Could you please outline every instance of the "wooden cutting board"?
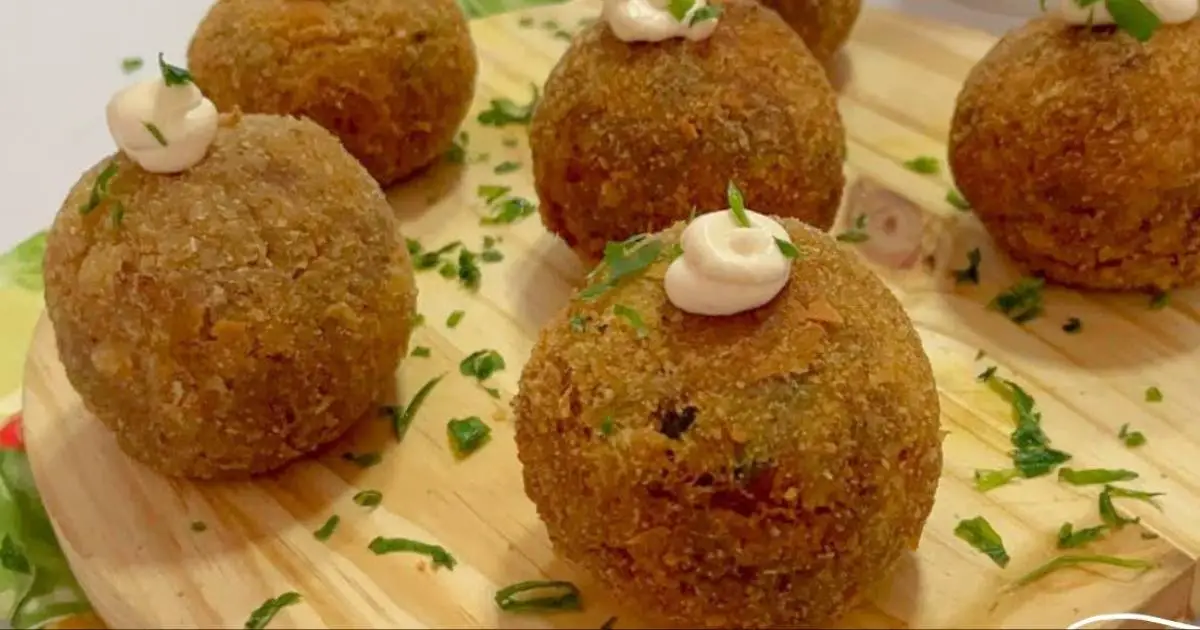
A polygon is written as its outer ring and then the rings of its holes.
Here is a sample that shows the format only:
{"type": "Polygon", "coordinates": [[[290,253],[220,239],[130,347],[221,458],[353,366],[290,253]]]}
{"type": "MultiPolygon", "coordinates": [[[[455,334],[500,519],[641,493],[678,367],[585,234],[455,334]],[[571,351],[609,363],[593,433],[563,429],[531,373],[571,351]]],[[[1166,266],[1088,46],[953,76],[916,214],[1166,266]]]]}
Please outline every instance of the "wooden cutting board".
{"type": "MultiPolygon", "coordinates": [[[[414,345],[432,347],[431,357],[406,359],[398,377],[403,400],[434,375],[449,373],[424,405],[404,443],[394,444],[384,422],[366,423],[324,457],[298,464],[276,478],[241,484],[203,485],[163,479],[126,459],[105,429],[82,409],[57,360],[53,332],[44,320],[37,330],[26,369],[25,423],[33,469],[66,553],[100,614],[114,627],[238,626],[266,599],[294,589],[305,599],[277,616],[272,627],[596,627],[615,614],[618,628],[646,627],[640,611],[621,608],[585,577],[555,557],[522,483],[506,406],[540,325],[564,304],[583,271],[567,249],[544,232],[535,217],[512,226],[481,228],[477,185],[504,184],[533,197],[524,128],[483,128],[470,118],[467,168],[446,164],[390,195],[409,235],[433,247],[459,238],[474,248],[485,234],[500,236],[504,262],[485,266],[481,291],[472,295],[432,271],[420,275],[420,309],[428,322],[415,333],[414,345]],[[569,579],[581,586],[587,606],[581,613],[518,616],[499,612],[492,600],[495,590],[518,580],[569,579]],[[445,546],[460,561],[456,569],[432,571],[417,555],[374,556],[366,546],[376,536],[411,538],[445,546]],[[493,441],[464,462],[453,459],[446,441],[447,419],[479,415],[493,427],[493,441]],[[462,357],[484,348],[498,350],[510,364],[490,382],[504,394],[498,402],[457,372],[462,357]],[[362,471],[339,454],[383,450],[383,463],[362,471]],[[385,498],[376,510],[361,509],[350,498],[362,489],[379,489],[385,498]],[[342,525],[327,543],[311,535],[333,513],[342,525]],[[495,175],[493,167],[508,159],[525,165],[513,174],[495,175]],[[443,324],[452,310],[467,314],[453,331],[443,324]]],[[[1145,296],[1103,296],[1048,289],[1046,315],[1022,328],[984,307],[989,299],[1020,276],[993,249],[974,218],[947,205],[948,175],[918,175],[901,165],[919,154],[941,157],[959,82],[994,40],[980,33],[868,10],[836,69],[849,136],[849,187],[842,219],[868,211],[917,220],[924,236],[906,264],[875,267],[903,301],[922,335],[941,390],[946,460],[939,495],[918,552],[903,562],[896,576],[844,622],[847,627],[952,626],[1062,627],[1092,614],[1136,611],[1176,618],[1191,614],[1196,557],[1200,550],[1200,389],[1193,386],[1200,361],[1200,296],[1179,292],[1165,310],[1149,310],[1145,296]],[[1130,487],[1165,492],[1162,512],[1138,501],[1119,504],[1160,537],[1149,539],[1141,527],[1128,527],[1095,550],[1156,561],[1159,567],[1141,575],[1119,570],[1066,570],[1011,593],[1002,590],[1019,575],[1055,556],[1056,529],[1063,523],[1098,524],[1096,488],[1067,486],[1049,478],[1024,481],[983,495],[971,486],[975,468],[1004,468],[1011,424],[1008,405],[974,379],[990,364],[1034,395],[1056,446],[1074,454],[1073,467],[1129,468],[1142,474],[1130,487]],[[959,519],[985,515],[1004,538],[1013,562],[1003,571],[952,534],[959,519]],[[949,275],[975,246],[983,249],[983,285],[957,289],[949,275]],[[1147,435],[1147,445],[1128,450],[1116,436],[1125,422],[1147,435]],[[1059,329],[1068,316],[1081,318],[1084,332],[1072,336],[1059,329]],[[1144,390],[1153,384],[1166,395],[1158,405],[1143,401],[1144,390]]],[[[482,64],[477,110],[496,96],[525,100],[567,46],[558,30],[572,31],[597,12],[591,1],[490,18],[472,24],[482,64]]]]}

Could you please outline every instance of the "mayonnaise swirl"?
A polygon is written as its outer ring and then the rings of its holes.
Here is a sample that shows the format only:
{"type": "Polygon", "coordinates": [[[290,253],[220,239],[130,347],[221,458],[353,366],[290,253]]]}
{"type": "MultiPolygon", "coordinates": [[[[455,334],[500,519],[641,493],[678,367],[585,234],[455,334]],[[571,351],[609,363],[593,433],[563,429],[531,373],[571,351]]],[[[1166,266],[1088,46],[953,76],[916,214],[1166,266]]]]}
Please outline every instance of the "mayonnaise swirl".
{"type": "Polygon", "coordinates": [[[604,0],[602,14],[615,36],[626,42],[658,42],[674,37],[681,37],[694,41],[708,38],[717,27],[718,17],[704,17],[709,10],[708,0],[696,0],[681,20],[677,20],[668,9],[668,0],[604,0]]]}
{"type": "Polygon", "coordinates": [[[751,227],[738,226],[731,211],[717,211],[695,217],[681,235],[682,254],[671,263],[663,280],[668,299],[679,309],[693,314],[714,316],[729,315],[757,308],[769,302],[779,294],[790,278],[792,260],[783,254],[777,240],[792,244],[789,235],[783,226],[770,217],[746,209],[751,227]]]}
{"type": "Polygon", "coordinates": [[[190,82],[169,86],[161,76],[135,83],[117,92],[108,103],[106,116],[110,134],[119,148],[131,159],[147,171],[155,173],[177,173],[192,167],[203,159],[216,134],[218,123],[218,113],[212,102],[205,98],[198,88],[190,82]]]}
{"type": "MultiPolygon", "coordinates": [[[[1059,0],[1058,13],[1061,18],[1068,23],[1076,25],[1106,25],[1116,23],[1103,0],[1099,0],[1087,6],[1080,6],[1080,0],[1059,0]]],[[[1157,16],[1163,24],[1179,24],[1195,19],[1200,11],[1200,0],[1142,0],[1145,6],[1157,16]]]]}

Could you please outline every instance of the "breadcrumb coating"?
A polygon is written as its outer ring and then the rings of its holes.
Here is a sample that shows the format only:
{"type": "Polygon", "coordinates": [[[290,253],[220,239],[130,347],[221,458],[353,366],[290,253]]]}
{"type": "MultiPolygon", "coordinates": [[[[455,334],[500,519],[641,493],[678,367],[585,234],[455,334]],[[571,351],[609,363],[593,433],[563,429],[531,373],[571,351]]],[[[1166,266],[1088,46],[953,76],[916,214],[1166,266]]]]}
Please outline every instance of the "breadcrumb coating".
{"type": "Polygon", "coordinates": [[[308,117],[335,133],[350,152],[385,186],[406,177],[446,153],[472,102],[478,63],[464,14],[454,0],[349,0],[321,1],[269,0],[217,0],[197,29],[189,46],[188,62],[196,83],[220,110],[286,114],[308,117]]]}
{"type": "Polygon", "coordinates": [[[999,246],[1030,271],[1062,284],[1099,290],[1162,289],[1193,283],[1200,277],[1200,121],[1193,113],[1200,82],[1195,52],[1200,51],[1200,21],[1162,27],[1145,45],[1114,28],[1078,28],[1048,18],[1035,20],[1005,36],[972,71],[958,98],[950,140],[950,163],[958,186],[999,246]]]}
{"type": "Polygon", "coordinates": [[[88,409],[113,431],[125,452],[164,474],[198,478],[231,477],[271,471],[337,438],[357,420],[373,415],[394,386],[394,372],[406,349],[417,296],[409,258],[390,208],[377,184],[330,133],[308,120],[263,115],[225,116],[206,159],[176,176],[146,173],[121,153],[104,159],[85,173],[66,198],[48,235],[45,261],[46,301],[67,375],[88,409]],[[112,162],[118,168],[101,203],[88,214],[83,213],[99,174],[112,162]]]}
{"type": "Polygon", "coordinates": [[[863,0],[759,0],[766,6],[774,10],[799,34],[815,57],[823,63],[828,61],[846,42],[861,11],[863,0]]]}
{"type": "MultiPolygon", "coordinates": [[[[517,442],[526,488],[560,553],[591,571],[623,601],[688,627],[773,627],[824,624],[860,600],[918,540],[932,506],[942,464],[939,403],[931,368],[913,326],[892,293],[860,262],[838,248],[828,236],[791,218],[782,220],[801,254],[780,297],[760,309],[726,318],[688,315],[668,303],[662,284],[669,257],[666,253],[645,271],[590,302],[574,299],[542,332],[523,373],[513,404],[517,442]],[[614,309],[618,304],[634,310],[646,327],[642,334],[614,309]]],[[[683,229],[679,223],[658,236],[671,252],[683,229]]]]}
{"type": "Polygon", "coordinates": [[[579,34],[552,72],[531,124],[530,143],[541,216],[545,227],[562,238],[586,260],[598,261],[605,244],[640,233],[664,229],[698,209],[717,208],[725,201],[725,183],[733,179],[761,211],[800,219],[822,229],[830,228],[842,197],[845,138],[834,92],[822,68],[795,33],[773,12],[750,0],[728,0],[713,36],[697,43],[678,38],[658,43],[626,43],[616,38],[605,23],[599,21],[579,34]]]}

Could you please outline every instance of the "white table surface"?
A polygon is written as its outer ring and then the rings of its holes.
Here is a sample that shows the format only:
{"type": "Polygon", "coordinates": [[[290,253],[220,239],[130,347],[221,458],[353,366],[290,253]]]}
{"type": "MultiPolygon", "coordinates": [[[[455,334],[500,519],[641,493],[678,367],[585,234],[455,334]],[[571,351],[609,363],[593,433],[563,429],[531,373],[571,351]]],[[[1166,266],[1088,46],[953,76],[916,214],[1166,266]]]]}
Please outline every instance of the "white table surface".
{"type": "MultiPolygon", "coordinates": [[[[114,149],[104,123],[104,108],[112,92],[130,80],[120,70],[120,60],[128,56],[140,56],[150,65],[159,50],[170,60],[183,66],[188,39],[210,0],[4,0],[0,12],[0,253],[30,234],[49,225],[66,192],[83,170],[114,149]]],[[[954,21],[994,32],[1002,32],[1020,20],[1002,13],[1011,12],[1010,4],[1023,9],[1036,7],[1037,0],[957,0],[962,3],[993,8],[995,14],[969,9],[948,0],[867,0],[868,4],[897,8],[919,15],[954,21]]]]}

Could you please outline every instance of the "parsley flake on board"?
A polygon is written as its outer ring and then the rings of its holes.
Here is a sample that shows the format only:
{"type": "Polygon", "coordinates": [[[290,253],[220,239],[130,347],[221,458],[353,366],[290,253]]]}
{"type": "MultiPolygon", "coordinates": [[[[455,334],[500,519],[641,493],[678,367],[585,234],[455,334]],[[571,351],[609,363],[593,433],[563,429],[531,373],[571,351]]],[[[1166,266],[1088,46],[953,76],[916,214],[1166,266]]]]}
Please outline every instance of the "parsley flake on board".
{"type": "Polygon", "coordinates": [[[446,321],[446,327],[452,329],[458,326],[459,324],[465,316],[465,311],[459,310],[454,310],[448,317],[446,321]]]}
{"type": "Polygon", "coordinates": [[[1163,401],[1163,395],[1161,391],[1158,387],[1152,386],[1145,389],[1145,401],[1149,403],[1157,403],[1163,401]]]}
{"type": "Polygon", "coordinates": [[[1129,518],[1121,515],[1116,509],[1112,501],[1112,495],[1107,487],[1105,490],[1100,493],[1098,500],[1098,510],[1102,521],[1109,527],[1114,530],[1120,530],[1127,524],[1136,524],[1140,522],[1140,518],[1129,518]]]}
{"type": "Polygon", "coordinates": [[[957,189],[951,189],[947,191],[945,198],[946,202],[957,210],[965,212],[971,210],[971,205],[962,195],[957,189]]]}
{"type": "Polygon", "coordinates": [[[1149,307],[1152,310],[1162,310],[1170,304],[1170,294],[1167,292],[1157,292],[1150,298],[1149,307]]]}
{"type": "Polygon", "coordinates": [[[352,501],[357,505],[363,507],[372,508],[381,504],[383,496],[381,492],[377,490],[370,489],[360,491],[353,496],[352,501]]]}
{"type": "Polygon", "coordinates": [[[368,548],[377,555],[382,555],[394,553],[414,553],[424,555],[430,558],[434,567],[443,567],[453,570],[457,562],[455,558],[443,547],[404,538],[391,538],[377,537],[369,543],[368,548]]]}
{"type": "Polygon", "coordinates": [[[861,243],[869,240],[870,236],[866,230],[867,222],[867,214],[860,214],[855,220],[853,228],[837,235],[836,240],[841,242],[854,243],[861,243]]]}
{"type": "Polygon", "coordinates": [[[1073,485],[1098,485],[1137,479],[1139,475],[1133,471],[1122,469],[1092,469],[1078,470],[1068,467],[1058,469],[1058,480],[1073,485]]]}
{"type": "Polygon", "coordinates": [[[1009,586],[1007,590],[1013,590],[1025,586],[1061,569],[1078,566],[1085,564],[1098,564],[1133,569],[1148,570],[1155,567],[1154,563],[1139,559],[1105,555],[1085,554],[1070,554],[1056,557],[1020,577],[1009,586]]]}
{"type": "Polygon", "coordinates": [[[911,171],[921,174],[936,174],[940,172],[940,162],[937,158],[930,156],[919,156],[904,162],[904,167],[911,171]]]}
{"type": "Polygon", "coordinates": [[[540,97],[539,91],[536,85],[531,85],[533,94],[528,104],[520,105],[507,98],[491,99],[489,108],[478,114],[477,121],[481,124],[486,126],[501,127],[513,124],[525,125],[529,124],[540,97]]]}
{"type": "Polygon", "coordinates": [[[1034,319],[1043,313],[1043,300],[1042,291],[1044,284],[1044,280],[1037,278],[1022,278],[1009,288],[999,294],[989,303],[988,307],[1001,313],[1017,324],[1023,324],[1034,319]]]}
{"type": "Polygon", "coordinates": [[[452,419],[447,423],[447,431],[450,442],[456,457],[461,459],[471,455],[490,440],[491,430],[478,416],[471,416],[466,418],[452,419]]]}
{"type": "Polygon", "coordinates": [[[303,599],[298,592],[291,591],[267,600],[251,613],[244,626],[247,630],[258,630],[266,627],[270,622],[282,609],[299,603],[303,599]]]}
{"type": "Polygon", "coordinates": [[[80,209],[80,213],[86,215],[93,211],[109,197],[109,189],[112,180],[118,172],[118,166],[116,160],[110,160],[98,175],[94,182],[88,201],[80,209]]]}
{"type": "Polygon", "coordinates": [[[444,374],[428,380],[414,395],[407,406],[389,406],[384,408],[392,421],[395,438],[397,442],[402,441],[420,407],[438,383],[444,378],[444,374]]]}
{"type": "Polygon", "coordinates": [[[455,240],[437,249],[425,251],[420,243],[415,241],[409,241],[409,247],[410,253],[414,256],[413,261],[414,270],[421,271],[436,268],[443,263],[442,256],[451,253],[462,245],[461,241],[455,240]],[[418,251],[412,251],[414,244],[418,251]]]}
{"type": "Polygon", "coordinates": [[[984,517],[978,516],[971,519],[961,520],[955,528],[954,533],[957,537],[965,541],[978,551],[985,554],[996,564],[1002,568],[1006,567],[1010,560],[1009,556],[1005,548],[1001,537],[984,517]]]}
{"type": "Polygon", "coordinates": [[[495,174],[500,175],[514,172],[520,169],[521,165],[519,162],[513,161],[505,161],[494,167],[493,171],[495,174]]]}
{"type": "Polygon", "coordinates": [[[1162,512],[1162,507],[1154,498],[1162,496],[1166,493],[1156,492],[1149,492],[1133,490],[1110,485],[1106,485],[1104,490],[1110,497],[1131,499],[1145,502],[1162,512]]]}
{"type": "Polygon", "coordinates": [[[1104,537],[1108,530],[1108,525],[1103,525],[1077,530],[1074,529],[1071,523],[1067,522],[1060,527],[1057,536],[1057,549],[1064,549],[1077,548],[1098,540],[1104,537]]]}
{"type": "Polygon", "coordinates": [[[141,57],[133,56],[122,58],[121,67],[123,73],[130,74],[139,70],[143,67],[144,63],[143,59],[141,57]]]}
{"type": "Polygon", "coordinates": [[[501,610],[508,612],[521,612],[555,610],[582,610],[581,592],[573,583],[566,581],[526,581],[510,585],[497,591],[493,599],[501,610]]]}
{"type": "Polygon", "coordinates": [[[1076,317],[1070,317],[1062,326],[1062,330],[1069,334],[1074,334],[1079,333],[1082,329],[1082,323],[1080,319],[1076,317]]]}
{"type": "Polygon", "coordinates": [[[207,524],[202,521],[193,521],[190,525],[191,531],[199,533],[207,530],[207,524]]]}
{"type": "Polygon", "coordinates": [[[382,460],[382,456],[376,452],[369,452],[358,454],[347,452],[342,454],[342,459],[352,463],[361,468],[369,468],[379,464],[382,460]]]}
{"type": "Polygon", "coordinates": [[[412,349],[410,356],[420,358],[427,358],[431,356],[431,349],[427,347],[423,346],[417,346],[412,349]]]}
{"type": "Polygon", "coordinates": [[[995,392],[1011,404],[1013,418],[1016,425],[1009,439],[1015,449],[1010,454],[1015,468],[1023,478],[1032,478],[1048,474],[1058,466],[1070,460],[1072,455],[1049,447],[1050,441],[1041,426],[1041,413],[1036,410],[1034,399],[1019,386],[1011,381],[994,378],[994,369],[979,377],[995,392]]]}
{"type": "Polygon", "coordinates": [[[463,164],[466,160],[467,150],[469,146],[469,134],[465,131],[461,131],[445,154],[446,161],[455,164],[463,164]]]}
{"type": "Polygon", "coordinates": [[[986,492],[1005,485],[1021,476],[1019,471],[1015,469],[989,470],[985,469],[975,470],[974,477],[974,484],[976,489],[981,492],[986,492]]]}
{"type": "Polygon", "coordinates": [[[1144,434],[1139,431],[1129,431],[1127,422],[1119,429],[1118,438],[1122,440],[1127,448],[1132,448],[1144,445],[1146,441],[1144,434]]]}
{"type": "Polygon", "coordinates": [[[953,270],[953,275],[957,284],[970,283],[978,285],[980,281],[979,268],[981,261],[981,252],[979,248],[974,248],[967,253],[968,266],[962,269],[953,270]]]}
{"type": "Polygon", "coordinates": [[[505,369],[506,363],[502,356],[494,350],[485,349],[474,352],[463,359],[459,364],[460,374],[473,378],[479,382],[489,378],[495,373],[505,369]]]}
{"type": "Polygon", "coordinates": [[[166,86],[182,86],[193,82],[193,79],[188,70],[165,62],[163,54],[159,52],[158,59],[159,68],[166,86]]]}
{"type": "Polygon", "coordinates": [[[327,541],[334,533],[340,522],[340,517],[335,514],[329,517],[321,527],[313,532],[313,537],[320,541],[327,541]]]}
{"type": "Polygon", "coordinates": [[[611,242],[606,245],[601,263],[587,275],[591,284],[579,292],[578,297],[585,302],[594,300],[626,279],[642,272],[657,260],[663,249],[663,243],[657,239],[647,238],[643,235],[638,235],[621,242],[611,242]]]}

